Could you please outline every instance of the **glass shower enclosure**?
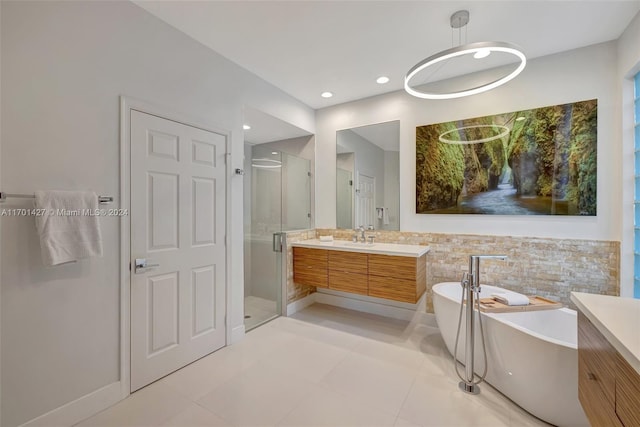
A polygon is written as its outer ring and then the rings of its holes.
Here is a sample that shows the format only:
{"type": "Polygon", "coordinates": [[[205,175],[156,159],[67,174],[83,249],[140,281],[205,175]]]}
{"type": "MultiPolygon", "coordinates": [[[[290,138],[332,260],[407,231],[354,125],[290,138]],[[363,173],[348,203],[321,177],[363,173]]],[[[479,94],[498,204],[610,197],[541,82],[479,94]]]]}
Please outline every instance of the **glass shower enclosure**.
{"type": "Polygon", "coordinates": [[[280,315],[286,307],[286,286],[283,275],[283,235],[286,231],[310,228],[311,221],[310,206],[310,191],[311,161],[271,148],[246,144],[245,149],[244,202],[244,220],[245,308],[245,330],[250,330],[280,315]]]}

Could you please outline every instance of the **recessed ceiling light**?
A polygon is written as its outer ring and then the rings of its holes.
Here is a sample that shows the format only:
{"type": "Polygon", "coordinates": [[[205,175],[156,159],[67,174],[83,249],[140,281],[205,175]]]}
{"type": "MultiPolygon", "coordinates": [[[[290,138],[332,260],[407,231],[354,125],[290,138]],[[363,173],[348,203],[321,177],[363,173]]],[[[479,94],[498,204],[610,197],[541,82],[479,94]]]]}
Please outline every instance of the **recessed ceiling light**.
{"type": "Polygon", "coordinates": [[[382,77],[377,78],[376,82],[379,84],[384,84],[388,82],[389,82],[389,78],[385,76],[380,76],[382,77]]]}
{"type": "Polygon", "coordinates": [[[520,116],[516,118],[516,121],[522,121],[526,119],[524,116],[520,116]]]}
{"type": "Polygon", "coordinates": [[[331,92],[326,91],[321,94],[321,96],[324,98],[329,98],[333,96],[333,93],[331,92]]]}
{"type": "Polygon", "coordinates": [[[490,55],[491,54],[491,50],[489,49],[482,49],[478,50],[473,56],[475,59],[481,59],[486,57],[490,55]]]}
{"type": "Polygon", "coordinates": [[[278,155],[278,152],[274,151],[270,153],[273,155],[278,155]]]}
{"type": "Polygon", "coordinates": [[[246,124],[243,125],[243,130],[250,130],[251,128],[252,127],[246,124]]]}

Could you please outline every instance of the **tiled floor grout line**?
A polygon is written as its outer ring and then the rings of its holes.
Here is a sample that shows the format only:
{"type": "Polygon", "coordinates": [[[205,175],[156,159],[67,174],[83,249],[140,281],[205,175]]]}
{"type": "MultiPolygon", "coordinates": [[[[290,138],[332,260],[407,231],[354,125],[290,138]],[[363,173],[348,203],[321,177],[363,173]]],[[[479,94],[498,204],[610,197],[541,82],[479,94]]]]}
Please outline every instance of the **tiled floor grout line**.
{"type": "MultiPolygon", "coordinates": [[[[394,426],[395,426],[400,418],[400,415],[404,406],[407,401],[408,397],[413,389],[419,374],[416,374],[413,379],[411,384],[406,393],[401,405],[400,406],[396,415],[396,418],[394,422],[394,426]]],[[[423,365],[421,365],[420,370],[422,366],[423,365]]]]}
{"type": "MultiPolygon", "coordinates": [[[[293,406],[290,410],[286,412],[286,414],[277,421],[274,425],[276,426],[280,426],[283,421],[300,406],[301,403],[315,392],[315,390],[308,393],[297,402],[295,406],[293,406]]],[[[319,384],[315,384],[316,386],[320,386],[319,384]]]]}
{"type": "MultiPolygon", "coordinates": [[[[301,319],[278,318],[248,333],[243,343],[226,347],[203,358],[212,358],[168,382],[157,381],[160,388],[133,405],[128,405],[95,421],[117,424],[116,420],[133,410],[134,417],[126,420],[141,425],[178,424],[188,419],[216,421],[235,426],[246,424],[272,423],[280,427],[286,422],[312,426],[332,419],[336,423],[371,423],[395,425],[402,422],[424,426],[431,425],[445,415],[441,406],[449,401],[438,394],[438,385],[457,380],[453,371],[453,360],[432,327],[422,328],[420,324],[406,326],[378,319],[361,319],[357,313],[334,311],[320,307],[306,312],[301,319]],[[440,403],[426,407],[422,403],[427,396],[440,403]],[[153,414],[168,400],[172,404],[161,413],[153,414]],[[264,404],[256,408],[257,399],[264,404]],[[187,406],[174,412],[188,401],[187,406]]],[[[515,404],[493,388],[478,402],[477,415],[505,427],[519,427],[538,424],[516,410],[515,404]]],[[[469,411],[455,404],[456,411],[469,411]]]]}
{"type": "Polygon", "coordinates": [[[198,402],[197,401],[193,401],[196,405],[208,412],[222,419],[230,425],[233,426],[235,426],[235,424],[231,422],[220,414],[213,410],[204,406],[198,402]]]}

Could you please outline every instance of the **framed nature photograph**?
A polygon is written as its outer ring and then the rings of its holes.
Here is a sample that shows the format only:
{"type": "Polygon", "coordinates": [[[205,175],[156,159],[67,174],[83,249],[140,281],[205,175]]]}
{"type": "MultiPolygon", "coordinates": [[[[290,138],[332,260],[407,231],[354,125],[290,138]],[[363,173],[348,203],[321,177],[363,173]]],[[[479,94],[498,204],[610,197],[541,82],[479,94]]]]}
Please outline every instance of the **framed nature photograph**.
{"type": "Polygon", "coordinates": [[[584,101],[416,127],[416,213],[425,214],[555,215],[595,216],[597,209],[597,99],[584,101]]]}

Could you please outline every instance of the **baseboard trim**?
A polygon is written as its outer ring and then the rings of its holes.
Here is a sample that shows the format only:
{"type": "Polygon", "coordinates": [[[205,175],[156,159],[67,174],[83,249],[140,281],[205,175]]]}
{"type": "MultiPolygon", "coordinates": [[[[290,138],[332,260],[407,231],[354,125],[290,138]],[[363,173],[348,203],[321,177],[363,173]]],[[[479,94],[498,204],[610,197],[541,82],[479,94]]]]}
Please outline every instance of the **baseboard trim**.
{"type": "Polygon", "coordinates": [[[354,298],[349,294],[336,291],[328,292],[322,291],[315,292],[315,302],[349,309],[401,320],[409,321],[413,321],[417,319],[422,322],[427,320],[426,313],[420,308],[425,306],[424,301],[425,295],[415,305],[403,304],[405,307],[387,304],[381,302],[364,300],[364,297],[360,298],[354,298]]]}
{"type": "Polygon", "coordinates": [[[232,328],[230,338],[228,345],[231,345],[236,343],[242,341],[245,335],[245,328],[244,324],[240,325],[232,328]]]}
{"type": "Polygon", "coordinates": [[[306,296],[287,305],[287,309],[286,313],[287,317],[292,315],[297,312],[302,310],[315,302],[316,302],[316,297],[317,293],[313,293],[306,296]]]}
{"type": "Polygon", "coordinates": [[[20,427],[38,427],[71,426],[113,405],[122,399],[122,390],[120,381],[108,385],[44,414],[21,425],[20,427]]]}

